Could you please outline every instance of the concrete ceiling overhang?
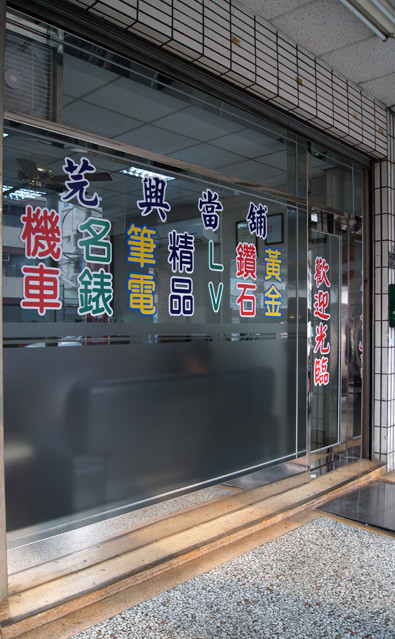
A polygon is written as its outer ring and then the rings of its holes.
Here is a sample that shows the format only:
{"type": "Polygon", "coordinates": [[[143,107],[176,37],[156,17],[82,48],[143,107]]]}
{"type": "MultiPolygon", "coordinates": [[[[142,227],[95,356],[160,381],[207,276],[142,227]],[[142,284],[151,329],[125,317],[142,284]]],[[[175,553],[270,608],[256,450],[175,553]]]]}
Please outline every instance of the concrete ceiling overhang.
{"type": "MultiPolygon", "coordinates": [[[[395,39],[390,32],[391,21],[395,15],[395,0],[312,0],[241,0],[236,3],[253,13],[259,15],[281,32],[319,58],[332,68],[387,105],[395,108],[395,39]],[[382,6],[386,11],[387,21],[382,29],[384,33],[378,33],[373,30],[362,10],[354,10],[365,4],[382,6]]],[[[373,27],[378,24],[372,19],[373,27]]]]}

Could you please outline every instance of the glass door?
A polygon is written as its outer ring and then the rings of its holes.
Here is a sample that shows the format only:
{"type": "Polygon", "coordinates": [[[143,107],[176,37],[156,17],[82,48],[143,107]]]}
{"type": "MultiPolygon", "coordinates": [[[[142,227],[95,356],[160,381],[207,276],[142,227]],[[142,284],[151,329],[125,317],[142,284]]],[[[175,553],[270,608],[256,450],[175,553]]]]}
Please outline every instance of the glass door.
{"type": "Polygon", "coordinates": [[[316,450],[339,443],[339,371],[340,349],[339,330],[340,326],[341,268],[340,237],[324,232],[312,230],[311,237],[312,292],[311,343],[311,377],[310,381],[312,394],[311,415],[311,450],[316,450]]]}
{"type": "Polygon", "coordinates": [[[317,209],[310,209],[309,275],[309,320],[308,324],[309,386],[308,453],[311,453],[311,469],[322,467],[328,464],[343,463],[361,456],[361,425],[362,411],[361,390],[362,368],[362,226],[360,217],[317,209]]]}

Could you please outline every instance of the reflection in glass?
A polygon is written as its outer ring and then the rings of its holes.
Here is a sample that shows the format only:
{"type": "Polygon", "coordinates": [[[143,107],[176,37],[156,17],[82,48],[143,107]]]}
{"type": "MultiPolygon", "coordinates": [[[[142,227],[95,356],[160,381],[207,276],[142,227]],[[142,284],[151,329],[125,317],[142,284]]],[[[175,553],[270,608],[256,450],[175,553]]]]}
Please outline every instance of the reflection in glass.
{"type": "Polygon", "coordinates": [[[12,529],[96,509],[100,512],[117,504],[126,505],[203,482],[207,482],[298,455],[297,417],[305,427],[304,410],[297,401],[298,378],[306,379],[306,364],[296,365],[300,300],[307,297],[305,282],[298,283],[298,227],[307,224],[304,210],[279,201],[173,172],[163,165],[159,175],[130,175],[131,165],[148,171],[148,165],[131,157],[119,157],[109,152],[94,153],[64,142],[60,145],[10,128],[5,143],[5,182],[13,188],[5,197],[7,216],[4,221],[4,255],[9,255],[9,266],[4,269],[4,313],[6,344],[4,361],[7,509],[8,527],[12,529]],[[40,263],[60,270],[59,310],[22,309],[20,302],[26,292],[22,282],[22,268],[40,263]],[[37,254],[27,252],[22,222],[46,210],[58,214],[61,242],[49,257],[38,258],[45,242],[41,236],[37,254]],[[91,273],[113,278],[112,314],[86,312],[88,298],[80,293],[91,273]],[[266,243],[262,225],[252,231],[246,216],[266,212],[282,221],[281,232],[266,243]],[[37,198],[17,196],[21,168],[32,184],[34,174],[40,191],[37,198]],[[134,282],[153,282],[151,305],[146,305],[147,288],[136,297],[134,282]],[[28,489],[18,488],[26,471],[30,477],[28,489]],[[89,165],[95,169],[84,172],[84,180],[70,180],[89,165]],[[218,225],[212,222],[210,205],[218,216],[218,225]],[[175,284],[189,283],[190,289],[171,288],[175,284]],[[78,183],[84,191],[71,193],[78,183]]]}

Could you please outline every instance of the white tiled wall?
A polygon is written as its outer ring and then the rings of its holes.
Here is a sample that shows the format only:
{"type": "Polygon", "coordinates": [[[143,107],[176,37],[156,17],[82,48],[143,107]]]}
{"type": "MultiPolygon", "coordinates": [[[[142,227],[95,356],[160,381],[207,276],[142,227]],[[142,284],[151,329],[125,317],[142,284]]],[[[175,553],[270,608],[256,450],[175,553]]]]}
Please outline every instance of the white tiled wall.
{"type": "Polygon", "coordinates": [[[395,328],[389,327],[388,314],[388,285],[395,283],[395,269],[389,267],[388,252],[395,253],[395,116],[390,113],[388,124],[388,159],[376,163],[374,174],[375,197],[374,198],[375,214],[374,317],[374,349],[375,383],[373,421],[373,458],[386,462],[388,469],[395,469],[395,328]]]}
{"type": "Polygon", "coordinates": [[[236,85],[285,109],[378,158],[387,157],[386,107],[374,98],[335,72],[327,65],[289,40],[263,19],[233,4],[231,0],[68,0],[84,10],[111,22],[120,28],[144,37],[151,41],[232,82],[236,85]]]}

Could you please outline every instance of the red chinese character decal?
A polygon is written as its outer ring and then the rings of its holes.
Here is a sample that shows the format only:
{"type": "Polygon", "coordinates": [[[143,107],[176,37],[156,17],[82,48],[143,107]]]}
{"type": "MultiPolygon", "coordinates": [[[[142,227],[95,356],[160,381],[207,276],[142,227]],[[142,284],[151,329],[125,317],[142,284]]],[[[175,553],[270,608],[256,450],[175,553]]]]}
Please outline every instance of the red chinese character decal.
{"type": "Polygon", "coordinates": [[[323,357],[323,358],[315,360],[314,365],[314,385],[327,385],[329,382],[329,372],[327,371],[328,361],[328,357],[323,357]]]}
{"type": "Polygon", "coordinates": [[[27,205],[24,213],[21,217],[23,228],[20,237],[25,244],[25,254],[27,258],[35,258],[44,259],[51,256],[54,260],[59,261],[61,256],[61,232],[59,222],[59,215],[53,210],[50,211],[46,208],[37,207],[34,211],[32,205],[27,205]]]}
{"type": "MultiPolygon", "coordinates": [[[[330,353],[331,347],[329,341],[325,344],[327,337],[328,324],[324,323],[330,320],[331,315],[328,311],[329,303],[329,291],[319,290],[314,296],[314,308],[313,315],[322,321],[315,328],[315,337],[314,354],[319,352],[322,356],[330,353]]],[[[324,284],[328,288],[330,288],[329,271],[329,265],[324,258],[318,256],[315,260],[314,280],[318,289],[324,284]]],[[[314,361],[314,385],[319,386],[328,384],[330,375],[328,368],[328,357],[323,357],[314,361]]]]}
{"type": "Polygon", "coordinates": [[[314,316],[319,318],[325,321],[329,320],[331,316],[326,310],[329,305],[329,295],[327,291],[323,291],[319,290],[317,294],[314,295],[314,299],[316,300],[314,304],[314,316]]]}
{"type": "Polygon", "coordinates": [[[319,288],[323,282],[328,287],[330,287],[330,282],[327,276],[327,273],[329,269],[329,266],[325,259],[318,256],[315,261],[315,267],[314,280],[315,278],[317,288],[319,288]]]}
{"type": "Polygon", "coordinates": [[[236,277],[242,277],[245,279],[250,276],[255,280],[256,278],[256,256],[257,258],[256,248],[253,244],[247,243],[243,243],[239,242],[236,248],[237,256],[237,268],[236,277]]]}
{"type": "Polygon", "coordinates": [[[23,282],[23,298],[20,303],[21,307],[27,309],[27,308],[36,309],[40,315],[44,315],[47,309],[60,309],[62,304],[59,298],[59,287],[60,269],[56,268],[46,267],[42,262],[37,266],[22,266],[22,272],[24,277],[23,282]]]}
{"type": "Polygon", "coordinates": [[[256,291],[257,285],[253,283],[237,282],[237,288],[242,291],[236,301],[239,306],[240,317],[255,317],[256,313],[256,303],[255,296],[251,294],[247,294],[247,290],[256,291]]]}
{"type": "Polygon", "coordinates": [[[324,343],[327,336],[326,333],[327,333],[328,325],[324,324],[321,322],[316,328],[315,344],[314,351],[315,354],[319,350],[321,354],[328,354],[330,351],[330,346],[329,342],[325,347],[324,343]]]}

